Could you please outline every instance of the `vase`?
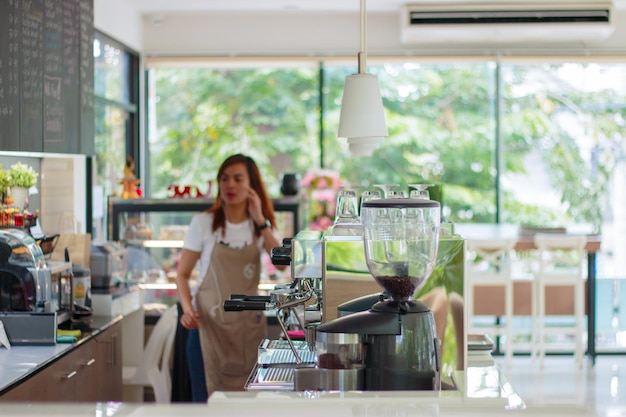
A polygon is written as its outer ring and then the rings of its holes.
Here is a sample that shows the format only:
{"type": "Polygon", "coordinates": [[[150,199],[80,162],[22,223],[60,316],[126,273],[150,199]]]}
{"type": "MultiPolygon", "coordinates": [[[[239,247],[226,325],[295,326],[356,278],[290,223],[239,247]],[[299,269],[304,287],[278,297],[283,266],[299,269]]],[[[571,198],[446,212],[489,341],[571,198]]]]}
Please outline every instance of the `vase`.
{"type": "Polygon", "coordinates": [[[17,208],[21,210],[25,209],[27,206],[28,192],[28,188],[24,187],[10,187],[10,195],[13,199],[13,205],[17,208]]]}

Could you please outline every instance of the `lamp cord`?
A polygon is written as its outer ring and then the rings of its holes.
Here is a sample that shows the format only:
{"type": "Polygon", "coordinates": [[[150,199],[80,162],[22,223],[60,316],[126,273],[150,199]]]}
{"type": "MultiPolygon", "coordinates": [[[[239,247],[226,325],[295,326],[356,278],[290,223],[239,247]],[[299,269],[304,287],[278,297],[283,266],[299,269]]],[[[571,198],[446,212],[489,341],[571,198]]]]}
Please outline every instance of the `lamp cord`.
{"type": "Polygon", "coordinates": [[[360,0],[360,51],[358,55],[358,73],[362,74],[366,73],[366,11],[366,7],[365,0],[360,0]]]}

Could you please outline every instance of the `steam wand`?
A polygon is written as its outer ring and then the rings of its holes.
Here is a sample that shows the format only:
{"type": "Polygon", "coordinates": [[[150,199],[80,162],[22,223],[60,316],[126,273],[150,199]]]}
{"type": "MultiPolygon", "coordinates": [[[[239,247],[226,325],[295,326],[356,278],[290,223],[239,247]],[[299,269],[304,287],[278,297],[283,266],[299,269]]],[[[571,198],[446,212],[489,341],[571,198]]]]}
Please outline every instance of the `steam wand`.
{"type": "Polygon", "coordinates": [[[309,300],[313,295],[312,289],[307,281],[303,280],[306,290],[305,297],[289,301],[279,307],[278,312],[280,315],[277,314],[277,320],[296,359],[296,362],[299,366],[303,362],[294,345],[292,340],[287,331],[285,324],[281,318],[284,311],[300,304],[302,304],[309,300]]]}

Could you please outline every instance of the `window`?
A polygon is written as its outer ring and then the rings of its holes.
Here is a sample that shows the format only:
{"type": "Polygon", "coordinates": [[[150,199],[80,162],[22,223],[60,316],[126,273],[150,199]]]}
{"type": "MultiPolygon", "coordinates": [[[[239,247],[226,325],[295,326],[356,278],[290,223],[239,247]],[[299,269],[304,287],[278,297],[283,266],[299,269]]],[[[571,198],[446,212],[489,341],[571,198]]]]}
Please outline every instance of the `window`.
{"type": "MultiPolygon", "coordinates": [[[[598,277],[617,278],[626,265],[618,255],[626,252],[626,218],[620,212],[626,197],[625,185],[626,64],[587,57],[567,59],[544,57],[529,58],[473,57],[392,57],[380,62],[370,56],[368,72],[378,75],[390,134],[379,151],[369,158],[350,158],[344,141],[336,138],[345,75],[356,72],[353,60],[323,59],[318,62],[288,62],[283,58],[245,61],[225,58],[204,60],[201,66],[164,59],[148,65],[150,71],[148,120],[151,195],[164,198],[169,183],[206,185],[225,156],[235,152],[247,152],[257,159],[271,183],[270,191],[277,197],[279,173],[292,171],[302,175],[311,169],[321,167],[338,171],[346,182],[363,190],[379,183],[440,183],[439,197],[444,203],[444,217],[453,222],[503,222],[542,227],[588,225],[603,234],[598,277]]],[[[598,331],[607,324],[598,310],[598,331]]],[[[616,324],[615,307],[609,322],[616,324]]]]}
{"type": "MultiPolygon", "coordinates": [[[[119,194],[121,190],[119,182],[123,175],[124,164],[127,156],[133,157],[136,162],[136,171],[139,166],[138,149],[139,139],[138,116],[138,80],[139,74],[138,55],[119,43],[96,31],[94,43],[95,81],[95,110],[96,120],[95,155],[93,161],[95,167],[94,190],[94,203],[100,202],[106,206],[106,196],[119,194]]],[[[106,207],[94,207],[93,232],[94,238],[101,237],[106,223],[106,207]]]]}
{"type": "Polygon", "coordinates": [[[272,194],[278,194],[281,173],[303,171],[317,163],[319,154],[318,135],[319,115],[317,111],[319,98],[316,65],[309,63],[298,68],[284,67],[260,67],[256,68],[219,66],[212,68],[153,68],[149,70],[149,150],[150,184],[148,192],[151,197],[160,198],[168,196],[168,185],[191,185],[206,193],[209,188],[208,182],[214,180],[220,164],[228,155],[239,152],[248,154],[256,160],[272,194]]]}

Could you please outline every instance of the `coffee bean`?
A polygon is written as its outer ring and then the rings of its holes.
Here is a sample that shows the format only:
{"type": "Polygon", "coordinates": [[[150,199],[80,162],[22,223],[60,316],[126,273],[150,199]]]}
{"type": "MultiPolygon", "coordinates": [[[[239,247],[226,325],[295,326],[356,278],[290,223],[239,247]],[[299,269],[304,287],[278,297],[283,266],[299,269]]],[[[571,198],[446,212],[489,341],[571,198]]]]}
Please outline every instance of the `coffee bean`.
{"type": "Polygon", "coordinates": [[[397,301],[410,299],[416,290],[419,282],[419,278],[408,276],[379,276],[375,277],[378,283],[388,292],[392,299],[397,301]]]}

